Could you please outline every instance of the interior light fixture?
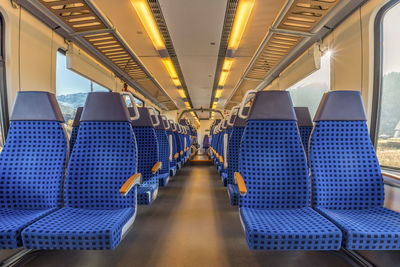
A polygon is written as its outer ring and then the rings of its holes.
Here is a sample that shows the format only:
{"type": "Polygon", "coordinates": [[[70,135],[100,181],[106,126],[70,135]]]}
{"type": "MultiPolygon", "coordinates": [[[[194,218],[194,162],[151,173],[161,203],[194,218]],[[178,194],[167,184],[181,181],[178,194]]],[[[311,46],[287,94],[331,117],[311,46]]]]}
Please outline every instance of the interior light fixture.
{"type": "Polygon", "coordinates": [[[186,95],[184,90],[182,89],[178,89],[178,92],[181,98],[184,98],[182,99],[186,98],[186,95]]]}
{"type": "Polygon", "coordinates": [[[178,79],[178,76],[176,71],[174,67],[171,59],[169,58],[162,58],[162,61],[170,76],[173,80],[176,79],[178,79]]]}
{"type": "Polygon", "coordinates": [[[225,71],[222,71],[220,75],[220,78],[218,84],[219,87],[223,87],[224,86],[228,76],[229,72],[225,71]]]}
{"type": "Polygon", "coordinates": [[[146,0],[131,0],[131,3],[135,9],[143,25],[153,44],[157,51],[158,50],[162,50],[166,48],[162,37],[159,31],[153,16],[146,0]]]}
{"type": "Polygon", "coordinates": [[[240,0],[237,8],[233,26],[232,29],[228,44],[228,49],[234,50],[238,49],[241,40],[245,29],[252,10],[255,0],[240,0]]]}
{"type": "Polygon", "coordinates": [[[218,89],[215,94],[215,98],[219,98],[218,99],[221,97],[223,90],[222,89],[218,89]]]}
{"type": "Polygon", "coordinates": [[[233,63],[233,59],[231,58],[225,58],[222,69],[222,71],[228,71],[230,70],[233,63]]]}

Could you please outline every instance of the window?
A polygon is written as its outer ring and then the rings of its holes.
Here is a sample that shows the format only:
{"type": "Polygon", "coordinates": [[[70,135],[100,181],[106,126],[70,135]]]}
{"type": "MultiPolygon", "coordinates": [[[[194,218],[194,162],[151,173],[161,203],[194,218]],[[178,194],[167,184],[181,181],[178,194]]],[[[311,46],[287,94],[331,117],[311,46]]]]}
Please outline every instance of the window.
{"type": "Polygon", "coordinates": [[[2,150],[6,137],[9,125],[7,95],[5,74],[4,41],[4,22],[3,18],[0,13],[0,151],[2,150]]]}
{"type": "Polygon", "coordinates": [[[381,15],[379,29],[381,38],[379,43],[383,45],[379,49],[380,61],[378,73],[379,79],[378,87],[379,95],[377,103],[378,107],[376,111],[377,116],[376,121],[375,142],[377,155],[381,165],[385,167],[396,168],[400,168],[400,107],[399,103],[400,99],[400,53],[399,49],[400,45],[400,39],[398,27],[400,23],[400,5],[392,1],[388,6],[384,7],[384,11],[381,15]]]}
{"type": "MultiPolygon", "coordinates": [[[[138,107],[144,107],[145,105],[144,101],[139,98],[138,99],[135,95],[134,98],[135,102],[138,107]]],[[[131,99],[127,96],[125,96],[125,100],[126,104],[128,107],[132,107],[131,99]]]]}
{"type": "Polygon", "coordinates": [[[321,99],[324,93],[330,90],[330,53],[326,53],[321,59],[321,68],[310,75],[289,88],[288,90],[290,93],[293,103],[294,107],[308,107],[312,118],[313,118],[316,112],[319,105],[321,99]]]}
{"type": "Polygon", "coordinates": [[[63,53],[59,52],[57,54],[56,77],[56,96],[65,120],[67,127],[67,131],[69,135],[72,130],[72,124],[78,107],[83,107],[85,103],[87,96],[89,92],[106,92],[111,91],[106,88],[74,72],[67,69],[66,62],[66,57],[63,53]]]}

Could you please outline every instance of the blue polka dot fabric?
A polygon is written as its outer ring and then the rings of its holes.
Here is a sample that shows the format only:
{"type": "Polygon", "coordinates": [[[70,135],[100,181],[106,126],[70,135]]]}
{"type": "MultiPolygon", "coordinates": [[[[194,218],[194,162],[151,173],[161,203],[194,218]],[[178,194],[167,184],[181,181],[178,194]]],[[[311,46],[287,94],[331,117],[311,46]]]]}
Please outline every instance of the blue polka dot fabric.
{"type": "Polygon", "coordinates": [[[70,148],[70,153],[72,152],[74,145],[76,141],[78,135],[79,127],[73,127],[72,130],[70,138],[69,146],[70,148]]]}
{"type": "Polygon", "coordinates": [[[343,247],[354,250],[400,250],[400,214],[383,207],[384,197],[383,181],[379,164],[369,136],[367,125],[365,121],[318,121],[313,130],[310,143],[310,162],[313,191],[313,207],[334,222],[344,233],[343,247]]]}
{"type": "Polygon", "coordinates": [[[245,181],[247,189],[247,194],[239,198],[240,214],[246,234],[246,238],[249,248],[260,250],[326,250],[339,249],[341,241],[341,231],[321,215],[310,208],[310,187],[307,164],[297,127],[296,121],[274,121],[248,120],[242,139],[239,160],[239,169],[245,181]]]}
{"type": "Polygon", "coordinates": [[[382,207],[376,207],[374,208],[355,210],[337,210],[322,208],[317,208],[318,211],[329,218],[343,231],[344,239],[344,247],[350,250],[400,250],[400,218],[399,213],[382,207]]]}
{"type": "Polygon", "coordinates": [[[257,250],[339,250],[342,237],[340,230],[315,211],[309,207],[303,208],[289,209],[263,209],[241,208],[240,213],[246,233],[246,239],[250,249],[257,250]]]}
{"type": "Polygon", "coordinates": [[[380,166],[378,161],[370,139],[366,122],[362,121],[318,121],[315,126],[310,141],[310,152],[309,157],[312,176],[313,194],[313,206],[318,207],[332,209],[359,209],[382,206],[384,201],[384,192],[380,166]]]}
{"type": "Polygon", "coordinates": [[[308,178],[308,169],[302,145],[297,130],[297,126],[295,121],[248,121],[243,136],[239,159],[240,172],[245,180],[248,191],[245,197],[241,197],[240,202],[240,207],[245,207],[263,209],[281,209],[302,208],[310,205],[310,186],[308,178]]]}
{"type": "Polygon", "coordinates": [[[63,179],[67,154],[67,141],[62,127],[59,122],[51,121],[12,121],[10,127],[7,139],[0,156],[0,249],[11,249],[16,248],[22,245],[21,232],[23,228],[52,212],[62,204],[62,191],[63,179]]]}
{"type": "Polygon", "coordinates": [[[231,205],[236,206],[239,204],[240,193],[239,192],[238,186],[234,184],[228,184],[227,187],[231,205]]]}
{"type": "Polygon", "coordinates": [[[169,157],[170,152],[169,149],[168,137],[165,131],[166,130],[155,130],[155,131],[157,138],[159,149],[159,159],[162,163],[162,167],[160,171],[159,172],[159,177],[160,185],[162,186],[166,186],[166,182],[169,175],[170,166],[169,157]]]}
{"type": "Polygon", "coordinates": [[[154,128],[150,127],[133,127],[134,132],[136,137],[138,149],[138,172],[142,174],[143,182],[138,193],[138,203],[141,205],[147,205],[152,203],[153,197],[148,201],[143,202],[144,199],[148,199],[148,195],[154,193],[151,188],[158,188],[159,183],[158,172],[153,174],[152,171],[153,166],[159,161],[159,152],[158,143],[156,135],[154,128]]]}
{"type": "Polygon", "coordinates": [[[115,249],[120,242],[122,233],[123,226],[135,215],[135,208],[105,209],[84,209],[70,208],[66,207],[57,211],[37,222],[31,227],[26,229],[23,234],[24,238],[24,246],[27,248],[54,249],[77,250],[75,249],[88,250],[94,250],[115,249]]]}
{"type": "Polygon", "coordinates": [[[114,249],[121,240],[123,227],[134,218],[136,210],[136,186],[126,196],[122,196],[118,191],[128,178],[137,173],[137,156],[136,141],[129,122],[89,122],[83,121],[80,125],[78,136],[68,164],[64,193],[65,207],[45,217],[26,228],[22,233],[24,247],[35,249],[114,249]]]}
{"type": "Polygon", "coordinates": [[[309,126],[301,126],[297,127],[299,128],[300,137],[302,142],[306,157],[308,158],[308,157],[309,151],[308,153],[309,147],[309,141],[310,137],[313,127],[309,126]]]}
{"type": "Polygon", "coordinates": [[[228,149],[228,167],[226,171],[227,175],[227,184],[234,184],[234,172],[237,172],[239,169],[239,155],[242,136],[244,131],[244,127],[234,127],[231,134],[229,138],[228,149]]]}

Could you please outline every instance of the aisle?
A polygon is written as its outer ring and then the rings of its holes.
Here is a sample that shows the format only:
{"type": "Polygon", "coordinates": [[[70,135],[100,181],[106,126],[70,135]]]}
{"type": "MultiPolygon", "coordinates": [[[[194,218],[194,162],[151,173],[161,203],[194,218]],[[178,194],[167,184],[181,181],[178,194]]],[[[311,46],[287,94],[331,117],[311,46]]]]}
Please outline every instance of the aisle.
{"type": "Polygon", "coordinates": [[[207,267],[218,266],[348,266],[343,257],[333,252],[277,252],[251,251],[247,248],[242,227],[239,220],[237,207],[230,206],[226,190],[222,185],[214,166],[208,165],[197,165],[183,168],[176,177],[172,178],[167,188],[161,188],[159,196],[152,206],[146,207],[140,206],[133,228],[115,251],[53,251],[39,252],[27,262],[23,266],[92,266],[203,266],[207,267]]]}

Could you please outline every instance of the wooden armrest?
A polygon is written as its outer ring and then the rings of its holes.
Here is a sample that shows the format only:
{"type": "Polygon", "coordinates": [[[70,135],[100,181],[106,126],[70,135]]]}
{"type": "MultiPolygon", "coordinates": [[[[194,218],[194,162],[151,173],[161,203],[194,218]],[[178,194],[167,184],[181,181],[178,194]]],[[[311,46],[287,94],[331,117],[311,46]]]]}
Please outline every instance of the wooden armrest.
{"type": "Polygon", "coordinates": [[[179,155],[179,153],[177,153],[174,155],[174,159],[177,159],[179,155]]]}
{"type": "Polygon", "coordinates": [[[183,155],[183,151],[180,151],[180,155],[183,155]]]}
{"type": "Polygon", "coordinates": [[[122,186],[119,191],[121,195],[126,196],[133,187],[133,186],[138,185],[140,185],[142,182],[142,177],[141,173],[137,173],[133,175],[122,185],[122,186]]]}
{"type": "Polygon", "coordinates": [[[152,173],[154,174],[155,173],[162,168],[162,162],[159,162],[155,163],[155,164],[152,169],[152,173]]]}
{"type": "Polygon", "coordinates": [[[241,196],[245,196],[247,192],[247,188],[245,184],[244,180],[242,176],[239,172],[235,172],[234,174],[235,182],[238,186],[239,191],[241,196]]]}
{"type": "Polygon", "coordinates": [[[219,158],[219,154],[220,153],[216,152],[216,157],[219,158]]]}
{"type": "Polygon", "coordinates": [[[219,158],[220,163],[223,164],[223,157],[221,155],[219,158]]]}

